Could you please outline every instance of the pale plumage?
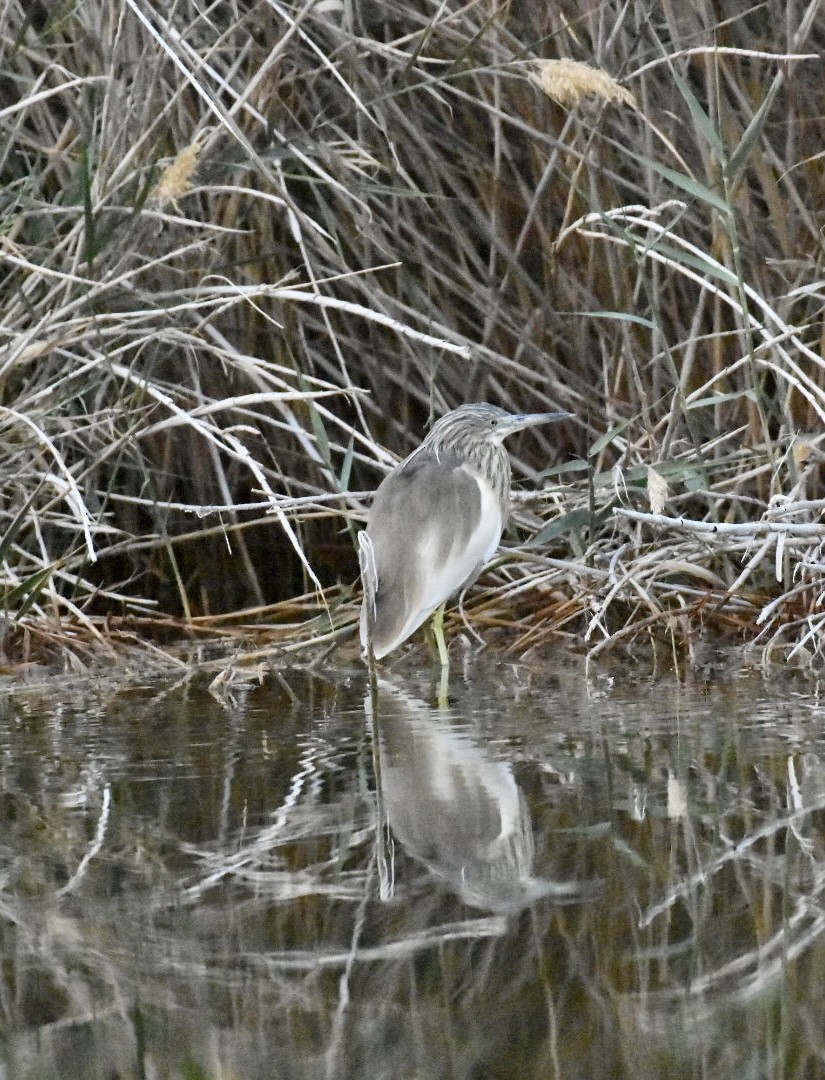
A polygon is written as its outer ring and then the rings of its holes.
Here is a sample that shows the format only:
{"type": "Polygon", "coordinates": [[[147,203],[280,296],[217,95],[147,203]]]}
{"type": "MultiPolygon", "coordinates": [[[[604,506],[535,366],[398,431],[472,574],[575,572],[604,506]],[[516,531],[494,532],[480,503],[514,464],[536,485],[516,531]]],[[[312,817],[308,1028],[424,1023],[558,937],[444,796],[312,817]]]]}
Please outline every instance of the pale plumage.
{"type": "Polygon", "coordinates": [[[489,404],[471,404],[453,410],[436,423],[422,444],[387,476],[376,491],[365,532],[359,538],[364,598],[361,616],[361,640],[365,650],[371,635],[374,656],[381,659],[407,639],[444,601],[474,581],[496,550],[509,514],[511,469],[503,439],[521,428],[564,418],[568,413],[512,414],[489,404]]]}

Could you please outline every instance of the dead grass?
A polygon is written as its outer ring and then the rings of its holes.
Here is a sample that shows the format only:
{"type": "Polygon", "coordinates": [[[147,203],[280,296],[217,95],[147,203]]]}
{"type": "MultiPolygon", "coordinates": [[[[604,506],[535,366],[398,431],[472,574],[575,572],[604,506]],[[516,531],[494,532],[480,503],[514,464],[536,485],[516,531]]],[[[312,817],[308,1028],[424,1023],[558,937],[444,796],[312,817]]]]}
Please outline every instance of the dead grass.
{"type": "Polygon", "coordinates": [[[516,444],[518,485],[531,492],[505,554],[464,607],[471,629],[507,625],[514,649],[537,647],[561,632],[597,652],[624,640],[662,634],[681,655],[709,625],[758,643],[765,655],[812,663],[822,653],[822,443],[825,402],[822,247],[823,25],[818,2],[782,13],[725,2],[651,12],[639,5],[433,5],[385,2],[349,9],[306,3],[225,3],[207,12],[186,0],[165,10],[139,0],[40,7],[16,1],[0,14],[0,275],[0,575],[10,664],[25,656],[25,642],[53,632],[77,664],[92,650],[119,649],[113,626],[176,625],[196,635],[228,613],[271,610],[287,644],[336,640],[356,618],[354,535],[381,471],[420,440],[429,418],[464,400],[488,400],[517,409],[569,408],[578,421],[516,444]],[[309,595],[299,619],[282,618],[281,604],[309,595]]]}

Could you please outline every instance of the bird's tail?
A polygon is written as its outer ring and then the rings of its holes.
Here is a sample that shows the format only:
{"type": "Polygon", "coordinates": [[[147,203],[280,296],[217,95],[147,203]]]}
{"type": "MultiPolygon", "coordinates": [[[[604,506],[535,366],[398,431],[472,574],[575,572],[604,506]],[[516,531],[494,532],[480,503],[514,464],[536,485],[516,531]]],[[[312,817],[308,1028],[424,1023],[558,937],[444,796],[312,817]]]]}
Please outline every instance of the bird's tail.
{"type": "Polygon", "coordinates": [[[377,611],[376,600],[378,585],[378,577],[373,544],[366,530],[362,530],[358,535],[358,553],[363,592],[363,599],[360,620],[360,639],[363,652],[369,654],[373,635],[377,611]]]}

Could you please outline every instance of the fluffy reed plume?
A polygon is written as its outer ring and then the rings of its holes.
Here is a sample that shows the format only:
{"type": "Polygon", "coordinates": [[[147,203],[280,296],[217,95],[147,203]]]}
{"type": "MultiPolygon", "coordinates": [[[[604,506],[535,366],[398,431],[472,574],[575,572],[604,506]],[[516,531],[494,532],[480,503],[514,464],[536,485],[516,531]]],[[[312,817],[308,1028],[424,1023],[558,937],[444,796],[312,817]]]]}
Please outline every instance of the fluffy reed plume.
{"type": "Polygon", "coordinates": [[[817,444],[821,440],[821,436],[812,435],[808,433],[800,433],[793,439],[792,452],[795,464],[798,469],[804,469],[811,465],[822,465],[825,461],[825,455],[817,444]]]}
{"type": "Polygon", "coordinates": [[[165,169],[152,192],[153,199],[162,205],[171,204],[177,209],[177,201],[191,190],[193,175],[198,165],[198,160],[201,148],[200,142],[197,139],[181,150],[165,169]]]}
{"type": "Polygon", "coordinates": [[[632,93],[605,71],[575,60],[565,58],[556,60],[539,60],[534,62],[529,77],[546,95],[563,107],[571,107],[577,104],[598,99],[608,102],[618,102],[635,107],[635,99],[632,93]]]}
{"type": "Polygon", "coordinates": [[[647,472],[647,484],[648,496],[651,512],[654,514],[662,514],[668,497],[668,484],[664,477],[654,467],[649,466],[647,472]]]}

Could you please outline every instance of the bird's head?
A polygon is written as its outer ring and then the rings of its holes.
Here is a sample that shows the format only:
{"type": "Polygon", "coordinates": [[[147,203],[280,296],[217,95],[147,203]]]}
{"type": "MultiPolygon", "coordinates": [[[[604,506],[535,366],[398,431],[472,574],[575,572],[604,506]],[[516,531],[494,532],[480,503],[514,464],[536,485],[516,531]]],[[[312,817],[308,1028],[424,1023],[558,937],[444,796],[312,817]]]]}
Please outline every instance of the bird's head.
{"type": "Polygon", "coordinates": [[[479,445],[501,445],[504,439],[515,432],[527,427],[561,420],[572,415],[566,412],[555,412],[528,414],[513,414],[489,403],[474,403],[463,405],[446,414],[435,423],[426,440],[427,444],[449,449],[459,453],[464,453],[479,445]]]}

